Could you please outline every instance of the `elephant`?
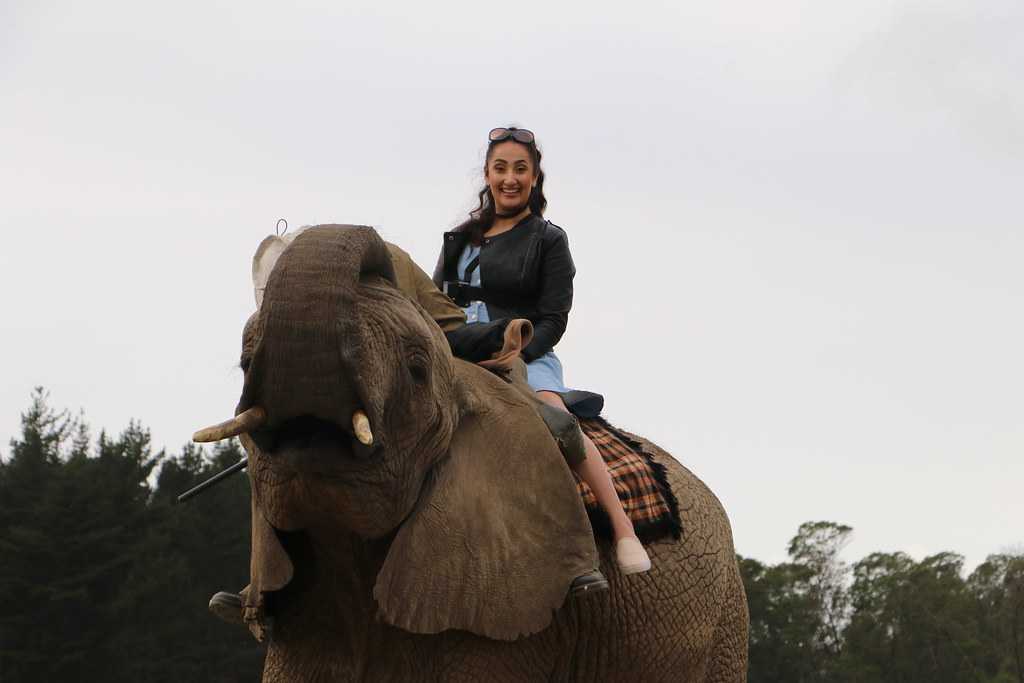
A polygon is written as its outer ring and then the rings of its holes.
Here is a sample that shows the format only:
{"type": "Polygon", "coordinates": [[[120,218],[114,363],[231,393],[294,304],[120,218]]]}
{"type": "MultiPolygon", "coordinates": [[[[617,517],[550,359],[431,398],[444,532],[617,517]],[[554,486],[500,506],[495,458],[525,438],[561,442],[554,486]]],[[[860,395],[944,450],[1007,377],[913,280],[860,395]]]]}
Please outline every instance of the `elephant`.
{"type": "Polygon", "coordinates": [[[498,374],[452,356],[444,335],[425,310],[398,290],[385,242],[367,226],[324,225],[307,228],[284,249],[266,284],[261,307],[244,327],[241,360],[245,380],[230,428],[247,450],[252,494],[251,583],[245,594],[246,617],[257,636],[268,641],[263,676],[265,682],[390,681],[704,681],[718,683],[745,681],[749,619],[728,519],[718,499],[695,475],[654,444],[635,436],[665,468],[680,505],[683,535],[647,545],[654,567],[647,573],[624,576],[618,572],[610,542],[595,540],[567,464],[529,401],[498,374]],[[567,599],[570,582],[599,565],[609,583],[608,591],[567,599]],[[273,631],[263,630],[265,612],[273,615],[273,631]]]}

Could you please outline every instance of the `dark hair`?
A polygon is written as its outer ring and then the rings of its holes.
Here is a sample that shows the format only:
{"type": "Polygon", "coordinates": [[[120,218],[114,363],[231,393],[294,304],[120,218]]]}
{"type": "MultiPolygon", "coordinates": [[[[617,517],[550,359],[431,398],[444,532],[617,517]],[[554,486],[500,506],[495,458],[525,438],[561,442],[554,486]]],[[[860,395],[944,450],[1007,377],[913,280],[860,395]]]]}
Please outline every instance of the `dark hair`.
{"type": "MultiPolygon", "coordinates": [[[[469,219],[458,225],[454,231],[469,232],[471,244],[478,245],[482,242],[484,232],[492,226],[496,216],[494,201],[489,185],[485,184],[478,194],[479,205],[469,213],[469,219]]],[[[533,214],[542,216],[547,206],[547,201],[543,192],[543,187],[545,175],[541,166],[542,153],[538,147],[535,140],[529,144],[520,142],[511,137],[496,141],[489,141],[485,158],[485,167],[489,163],[493,149],[497,145],[507,141],[512,141],[525,147],[528,151],[537,174],[537,184],[532,188],[528,202],[528,206],[533,214]]],[[[517,127],[507,126],[508,130],[515,131],[517,127]]]]}

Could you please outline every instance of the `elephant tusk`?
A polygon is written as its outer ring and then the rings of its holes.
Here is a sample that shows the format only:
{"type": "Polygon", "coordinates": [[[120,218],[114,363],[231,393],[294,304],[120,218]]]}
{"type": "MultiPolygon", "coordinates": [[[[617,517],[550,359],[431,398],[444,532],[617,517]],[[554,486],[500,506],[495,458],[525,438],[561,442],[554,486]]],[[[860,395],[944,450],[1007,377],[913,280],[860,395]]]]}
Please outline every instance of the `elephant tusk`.
{"type": "Polygon", "coordinates": [[[364,411],[360,410],[356,410],[352,416],[352,424],[354,432],[359,442],[366,446],[371,446],[373,443],[373,436],[368,418],[364,411]]]}
{"type": "Polygon", "coordinates": [[[261,426],[267,419],[266,411],[261,406],[254,406],[231,419],[214,426],[205,428],[198,431],[192,437],[194,442],[214,442],[240,435],[254,430],[261,426]]]}

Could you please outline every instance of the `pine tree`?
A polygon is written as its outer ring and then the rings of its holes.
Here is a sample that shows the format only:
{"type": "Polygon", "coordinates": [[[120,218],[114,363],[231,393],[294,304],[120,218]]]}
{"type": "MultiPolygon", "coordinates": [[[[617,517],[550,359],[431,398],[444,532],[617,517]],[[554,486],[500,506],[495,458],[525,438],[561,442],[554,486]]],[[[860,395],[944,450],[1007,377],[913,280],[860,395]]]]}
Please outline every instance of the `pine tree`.
{"type": "Polygon", "coordinates": [[[45,393],[38,389],[22,422],[22,438],[13,440],[10,460],[0,463],[0,644],[0,679],[5,683],[28,681],[246,681],[258,678],[263,652],[244,628],[225,625],[207,613],[206,601],[213,590],[242,587],[248,575],[249,490],[245,477],[236,477],[187,505],[175,506],[173,496],[242,457],[236,443],[219,446],[210,461],[201,450],[190,446],[176,459],[152,453],[149,432],[134,422],[114,440],[102,432],[93,448],[85,422],[48,408],[45,393]],[[152,472],[163,461],[155,490],[149,486],[152,472]]]}
{"type": "Polygon", "coordinates": [[[48,406],[46,393],[36,388],[30,409],[22,415],[22,436],[11,442],[12,456],[0,469],[0,555],[4,558],[0,565],[0,674],[3,680],[54,680],[55,658],[80,659],[84,653],[66,647],[65,638],[81,630],[81,625],[72,623],[75,615],[70,606],[81,600],[80,587],[67,582],[70,559],[81,562],[83,558],[70,558],[67,552],[70,535],[66,534],[67,526],[78,512],[64,498],[67,485],[64,456],[70,435],[81,431],[65,412],[57,413],[48,406]]]}
{"type": "Polygon", "coordinates": [[[239,460],[243,456],[236,442],[219,443],[209,460],[203,450],[190,444],[177,457],[166,460],[161,468],[151,504],[155,520],[146,535],[140,561],[128,580],[122,602],[133,609],[138,620],[147,625],[146,631],[125,630],[118,636],[119,648],[145,651],[146,656],[134,658],[131,674],[135,680],[162,681],[249,681],[257,679],[262,668],[263,650],[244,627],[225,624],[209,614],[206,606],[211,594],[219,590],[239,591],[248,581],[250,490],[245,475],[236,475],[184,503],[176,503],[177,495],[239,460]]]}

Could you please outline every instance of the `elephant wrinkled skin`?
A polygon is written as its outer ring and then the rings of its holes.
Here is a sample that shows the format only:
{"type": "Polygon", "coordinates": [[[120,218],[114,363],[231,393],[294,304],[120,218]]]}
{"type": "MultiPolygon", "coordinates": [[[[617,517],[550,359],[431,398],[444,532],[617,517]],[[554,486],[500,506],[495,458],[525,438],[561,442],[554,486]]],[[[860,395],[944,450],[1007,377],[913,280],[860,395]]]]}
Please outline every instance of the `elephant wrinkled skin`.
{"type": "Polygon", "coordinates": [[[250,621],[267,608],[276,620],[267,648],[263,681],[743,681],[746,676],[748,616],[727,517],[715,496],[690,472],[653,445],[680,502],[684,538],[650,544],[651,572],[620,576],[609,544],[595,544],[573,479],[554,442],[528,400],[491,372],[452,357],[444,337],[427,313],[397,290],[386,246],[372,229],[358,226],[316,226],[296,237],[273,268],[260,310],[245,327],[242,357],[245,381],[236,414],[258,405],[267,414],[264,424],[240,439],[249,454],[253,499],[252,583],[245,600],[250,621]],[[570,581],[599,563],[610,584],[610,591],[566,601],[570,581]],[[352,415],[363,410],[374,435],[366,446],[353,436],[352,415]]]}

